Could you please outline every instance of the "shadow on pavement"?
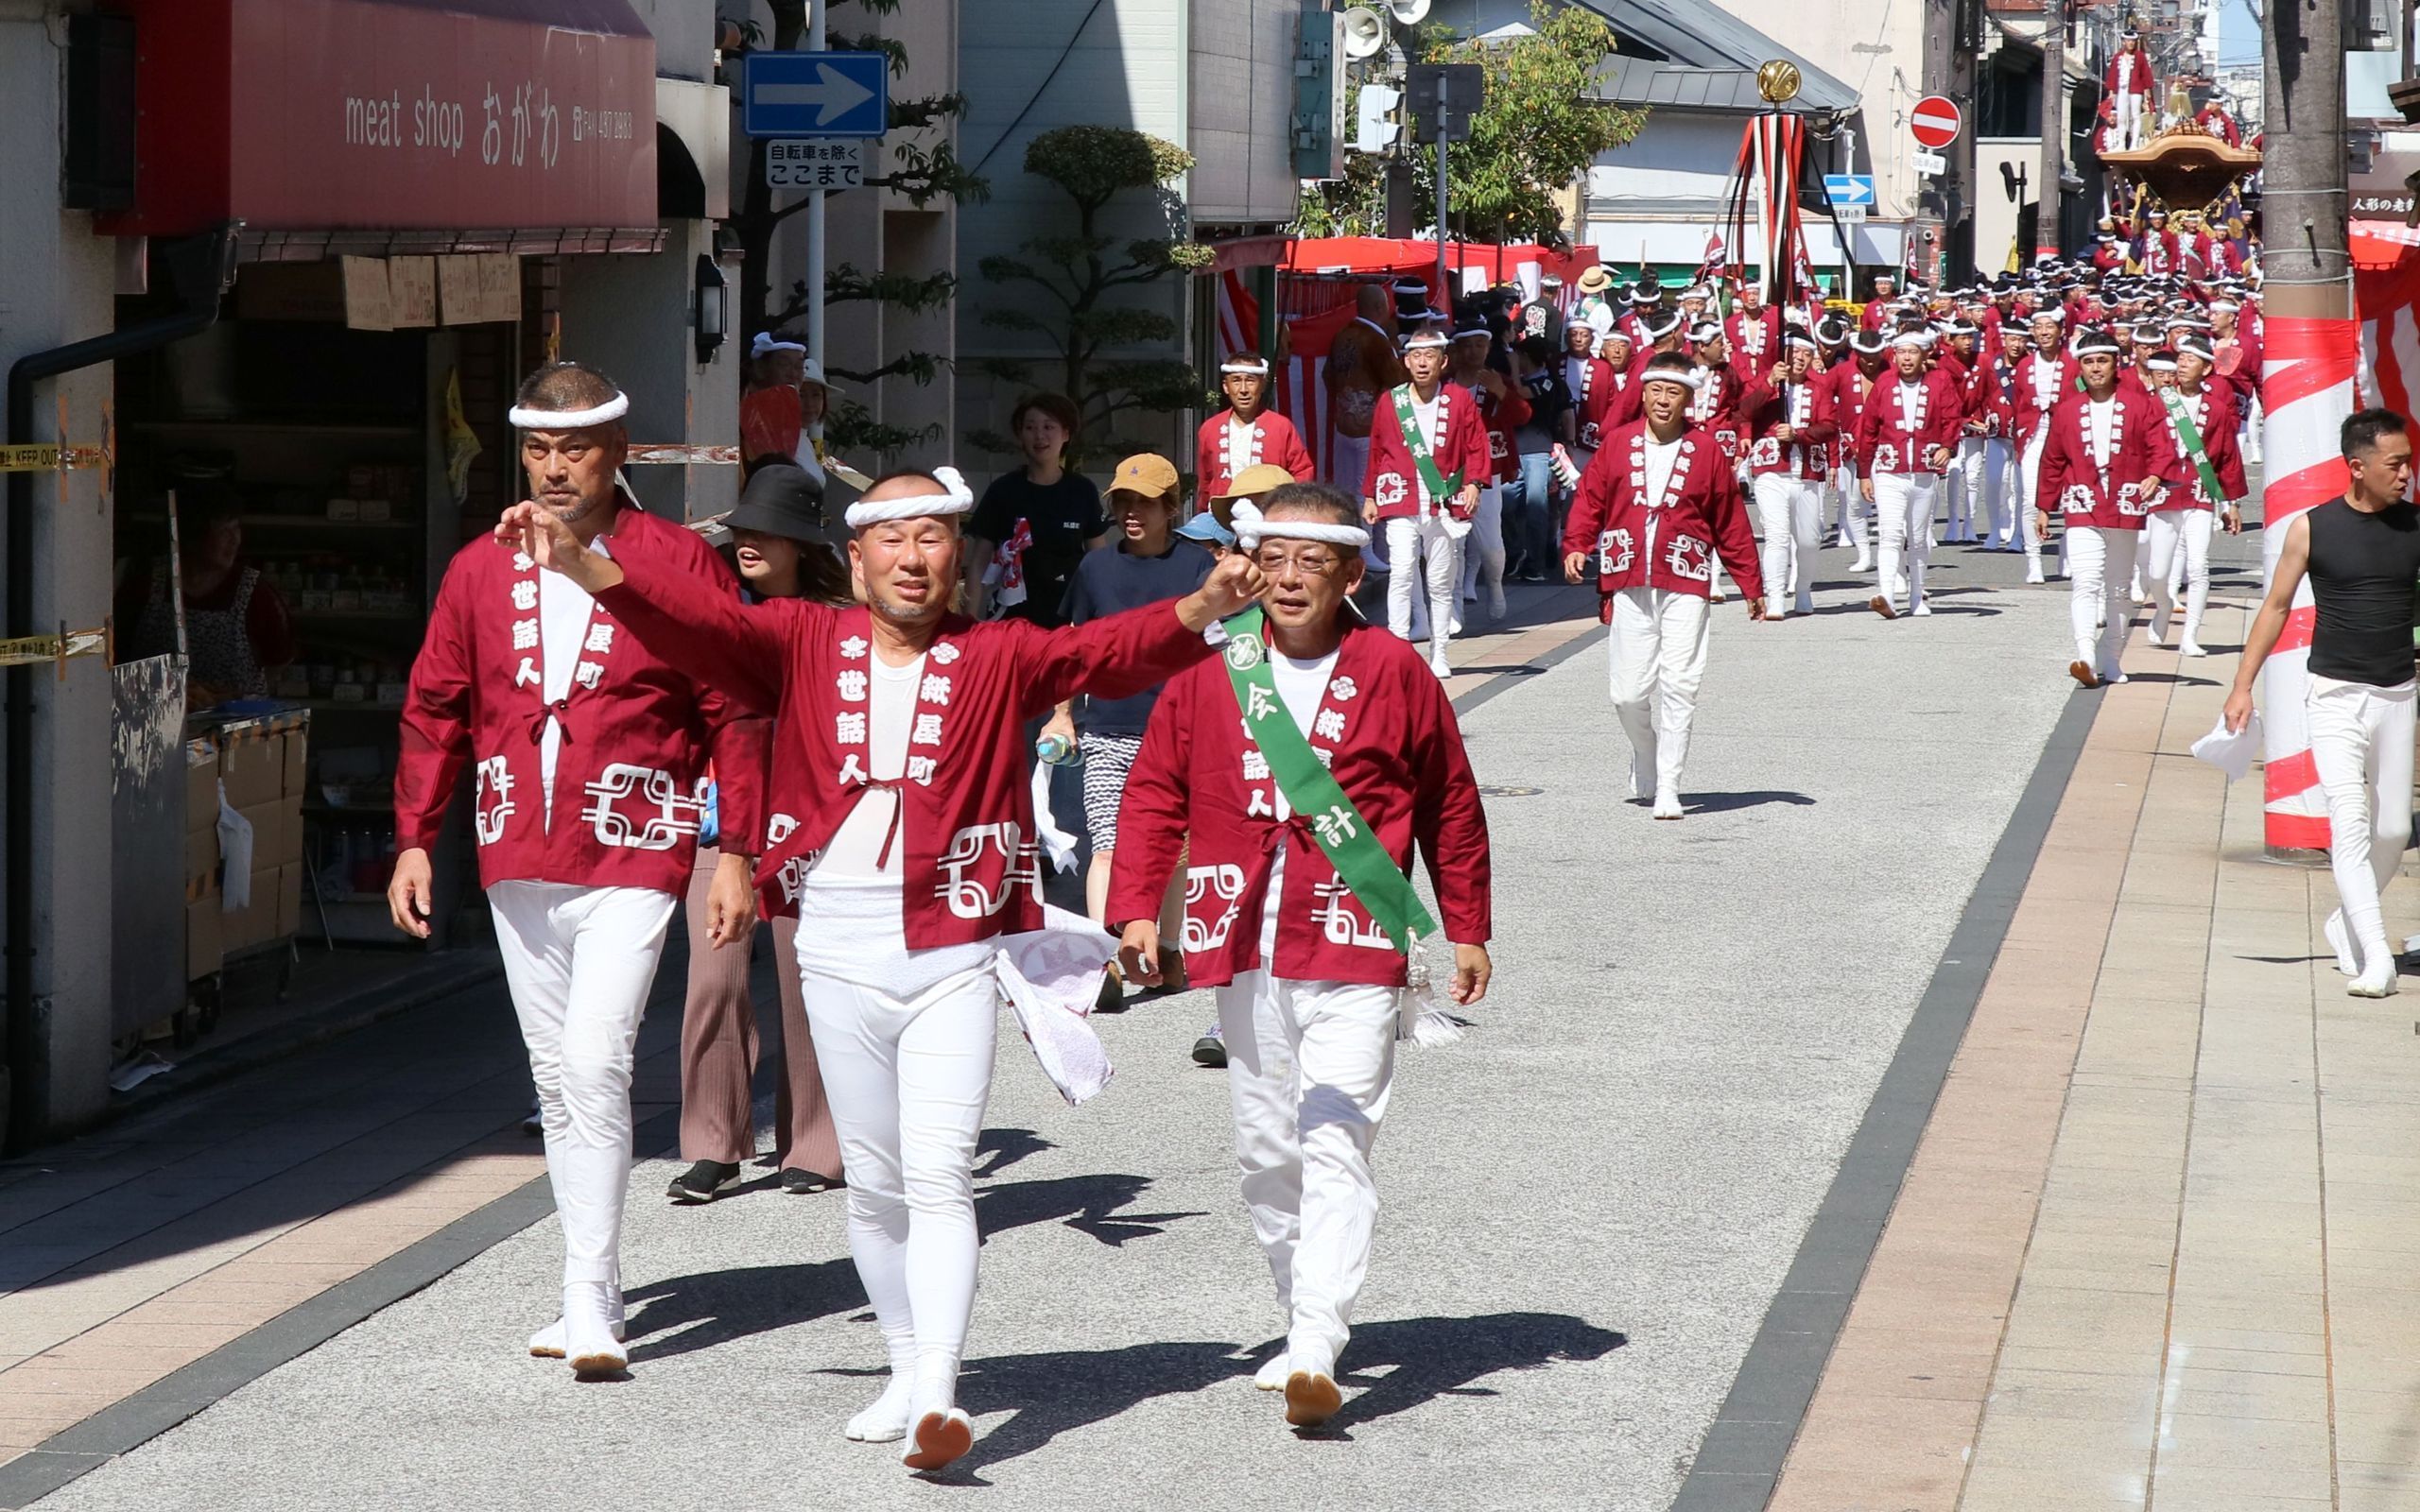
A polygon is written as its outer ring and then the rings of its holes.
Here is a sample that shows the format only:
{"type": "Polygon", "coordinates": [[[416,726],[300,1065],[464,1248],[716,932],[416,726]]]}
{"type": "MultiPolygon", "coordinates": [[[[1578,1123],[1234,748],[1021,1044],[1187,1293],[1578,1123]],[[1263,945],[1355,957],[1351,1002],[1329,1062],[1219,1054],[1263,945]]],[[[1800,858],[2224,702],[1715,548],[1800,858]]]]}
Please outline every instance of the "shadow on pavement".
{"type": "MultiPolygon", "coordinates": [[[[959,1403],[975,1416],[1008,1411],[1014,1416],[977,1439],[971,1454],[952,1468],[945,1480],[1040,1450],[1061,1435],[1101,1422],[1152,1399],[1220,1386],[1248,1394],[1250,1373],[1276,1346],[1251,1350],[1212,1341],[1136,1345],[1114,1349],[1003,1356],[969,1362],[959,1383],[959,1403]]],[[[1357,1327],[1345,1354],[1341,1384],[1354,1393],[1321,1436],[1335,1437],[1354,1426],[1404,1413],[1443,1396],[1493,1396],[1494,1389],[1473,1383],[1502,1370],[1537,1368],[1559,1361],[1598,1359],[1627,1343],[1626,1335],[1563,1314],[1513,1313],[1465,1318],[1428,1317],[1375,1322],[1357,1327]]],[[[1270,1434],[1284,1433],[1281,1400],[1267,1396],[1270,1434]]]]}
{"type": "Polygon", "coordinates": [[[1773,790],[1752,790],[1743,792],[1721,794],[1683,795],[1684,807],[1687,813],[1723,813],[1773,804],[1792,806],[1812,806],[1818,799],[1802,793],[1773,790]]]}
{"type": "MultiPolygon", "coordinates": [[[[823,1262],[726,1269],[665,1279],[632,1288],[626,1295],[631,1310],[628,1330],[635,1365],[695,1351],[804,1321],[865,1308],[869,1300],[846,1255],[823,1262]]],[[[1032,1224],[1061,1222],[1107,1245],[1118,1248],[1130,1240],[1157,1236],[1175,1219],[1204,1215],[1197,1212],[1126,1213],[1119,1211],[1150,1188],[1150,1178],[1120,1173],[999,1184],[977,1192],[977,1229],[986,1236],[1032,1224]]]]}

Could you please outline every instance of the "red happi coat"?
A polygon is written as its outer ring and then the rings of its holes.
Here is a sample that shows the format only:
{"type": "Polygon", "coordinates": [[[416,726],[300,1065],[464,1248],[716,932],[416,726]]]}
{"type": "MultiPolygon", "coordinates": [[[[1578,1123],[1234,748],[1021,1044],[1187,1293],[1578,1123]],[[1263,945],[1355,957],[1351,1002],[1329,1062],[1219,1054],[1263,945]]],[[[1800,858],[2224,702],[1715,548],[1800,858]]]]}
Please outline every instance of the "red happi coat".
{"type": "Polygon", "coordinates": [[[2211,499],[2197,468],[2186,452],[2183,439],[2164,400],[2159,401],[2161,414],[2169,421],[2169,441],[2176,462],[2166,477],[2171,485],[2165,499],[2153,509],[2210,508],[2246,496],[2249,487],[2238,439],[2238,414],[2232,391],[2218,382],[2206,380],[2200,395],[2187,395],[2180,387],[2176,391],[2191,414],[2208,459],[2219,479],[2223,498],[2211,499]]]}
{"type": "Polygon", "coordinates": [[[2064,354],[2047,358],[2037,351],[2021,359],[2011,386],[2011,401],[2014,421],[2014,435],[2021,445],[2030,445],[2053,410],[2073,392],[2080,367],[2077,359],[2064,354]]]}
{"type": "Polygon", "coordinates": [[[2048,419],[2035,503],[2044,511],[2063,515],[2066,525],[2141,530],[2145,514],[2161,501],[2166,479],[2177,466],[2169,431],[2156,400],[2120,391],[2116,393],[2110,464],[2104,472],[2092,457],[2086,394],[2068,394],[2048,419]]]}
{"type": "Polygon", "coordinates": [[[1939,369],[1927,371],[1914,386],[1911,397],[1893,366],[1877,374],[1858,415],[1854,440],[1860,476],[1934,472],[1926,460],[1935,445],[1954,449],[1962,435],[1963,412],[1955,379],[1939,369]],[[1912,421],[1914,430],[1905,428],[1912,421]]]}
{"type": "MultiPolygon", "coordinates": [[[[1025,723],[1080,691],[1115,698],[1149,689],[1209,653],[1165,601],[1069,627],[1046,629],[1013,618],[983,623],[947,615],[925,660],[900,793],[904,934],[910,950],[963,943],[1038,929],[1044,919],[1025,723]]],[[[869,787],[870,611],[791,598],[744,605],[645,561],[624,564],[625,581],[598,595],[638,638],[686,674],[719,687],[750,707],[774,713],[771,772],[756,879],[769,912],[787,912],[810,866],[869,787]]]]}
{"type": "MultiPolygon", "coordinates": [[[[1579,417],[1576,432],[1578,447],[1590,452],[1599,445],[1606,429],[1606,420],[1630,375],[1616,370],[1608,359],[1593,356],[1582,359],[1577,367],[1578,383],[1568,384],[1579,417]]],[[[1566,355],[1566,379],[1574,371],[1566,355]]]]}
{"type": "MultiPolygon", "coordinates": [[[[1422,485],[1397,414],[1396,394],[1411,394],[1411,386],[1406,385],[1379,396],[1373,421],[1365,496],[1377,504],[1379,520],[1420,518],[1422,485]]],[[[1443,434],[1432,447],[1432,460],[1449,486],[1457,473],[1464,484],[1484,487],[1493,473],[1485,421],[1469,389],[1441,379],[1437,427],[1443,434]]],[[[1450,499],[1434,502],[1458,515],[1464,512],[1450,499]]]]}
{"type": "Polygon", "coordinates": [[[1648,423],[1642,420],[1614,431],[1584,471],[1565,523],[1564,553],[1600,553],[1600,592],[1608,595],[1628,588],[1651,588],[1707,596],[1716,554],[1745,597],[1753,603],[1763,595],[1760,563],[1733,465],[1710,432],[1694,427],[1683,434],[1680,455],[1662,497],[1646,497],[1648,423]]]}
{"type": "Polygon", "coordinates": [[[1461,385],[1478,401],[1483,420],[1492,471],[1480,479],[1483,486],[1488,483],[1503,484],[1519,478],[1520,454],[1514,431],[1529,421],[1533,409],[1517,383],[1506,382],[1501,401],[1474,385],[1461,385]]]}
{"type": "Polygon", "coordinates": [[[2152,95],[2155,86],[2152,62],[2147,52],[2138,48],[2131,53],[2121,50],[2112,55],[2104,75],[2104,93],[2113,99],[2119,94],[2129,93],[2144,96],[2152,95]]]}
{"type": "Polygon", "coordinates": [[[1691,425],[1709,430],[1722,449],[1726,460],[1736,462],[1741,451],[1741,412],[1746,399],[1750,397],[1742,380],[1727,366],[1696,366],[1692,370],[1701,379],[1701,387],[1694,391],[1685,413],[1691,425]]]}
{"type": "Polygon", "coordinates": [[[2179,240],[2175,232],[2160,229],[2146,229],[2138,238],[2134,256],[2145,275],[2164,275],[2178,272],[2182,264],[2179,240]]]}
{"type": "Polygon", "coordinates": [[[1811,370],[1802,382],[1782,384],[1777,389],[1759,385],[1742,417],[1749,439],[1745,453],[1752,475],[1779,474],[1818,482],[1829,477],[1837,428],[1821,402],[1821,391],[1827,374],[1811,370]],[[1772,433],[1784,422],[1792,427],[1792,439],[1784,443],[1772,433]]]}
{"type": "Polygon", "coordinates": [[[1993,360],[1979,351],[1970,366],[1962,358],[1957,377],[1962,409],[1962,429],[1966,436],[1995,437],[2001,434],[1999,384],[1993,360]]]}
{"type": "MultiPolygon", "coordinates": [[[[545,801],[540,739],[546,718],[538,568],[530,558],[481,539],[461,547],[448,566],[408,680],[394,792],[398,849],[433,848],[446,806],[467,765],[476,773],[472,816],[482,886],[514,881],[638,886],[683,895],[687,888],[712,766],[719,825],[728,834],[754,833],[760,822],[768,723],[656,655],[601,598],[593,609],[569,690],[553,711],[562,726],[551,813],[545,801]]],[[[655,517],[624,497],[604,538],[616,563],[683,584],[699,598],[739,608],[738,581],[697,534],[655,517]]]]}
{"type": "MultiPolygon", "coordinates": [[[[1247,741],[1227,666],[1215,659],[1172,679],[1155,708],[1124,790],[1105,913],[1111,928],[1157,915],[1170,872],[1182,857],[1186,880],[1182,942],[1190,982],[1218,987],[1256,967],[1290,980],[1403,986],[1407,964],[1318,847],[1311,814],[1277,820],[1277,787],[1263,755],[1247,741]],[[1281,838],[1288,847],[1271,964],[1261,960],[1258,948],[1270,869],[1281,838]]],[[[1478,790],[1446,694],[1412,645],[1348,617],[1338,659],[1307,739],[1395,863],[1409,871],[1415,841],[1429,872],[1446,941],[1483,945],[1492,935],[1489,839],[1478,790]]]]}
{"type": "Polygon", "coordinates": [[[1858,471],[1854,440],[1858,416],[1874,377],[1863,372],[1854,353],[1826,368],[1815,382],[1815,413],[1819,421],[1832,427],[1832,459],[1835,466],[1858,471]]]}
{"type": "Polygon", "coordinates": [[[1289,418],[1270,409],[1256,415],[1240,449],[1235,446],[1231,435],[1232,411],[1223,410],[1208,418],[1198,430],[1196,498],[1204,501],[1223,496],[1233,478],[1251,466],[1264,463],[1283,467],[1297,481],[1309,481],[1315,476],[1315,464],[1289,418]]]}
{"type": "Polygon", "coordinates": [[[1737,312],[1724,318],[1724,329],[1735,362],[1746,371],[1761,371],[1783,355],[1781,310],[1769,306],[1752,315],[1744,311],[1737,312]]]}

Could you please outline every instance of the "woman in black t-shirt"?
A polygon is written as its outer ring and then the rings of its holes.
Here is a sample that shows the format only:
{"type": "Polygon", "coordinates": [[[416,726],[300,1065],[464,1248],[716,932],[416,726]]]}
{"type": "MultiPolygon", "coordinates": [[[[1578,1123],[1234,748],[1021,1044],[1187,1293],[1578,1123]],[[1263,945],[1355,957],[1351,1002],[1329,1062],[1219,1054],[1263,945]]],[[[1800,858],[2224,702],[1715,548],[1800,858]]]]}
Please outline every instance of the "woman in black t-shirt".
{"type": "Polygon", "coordinates": [[[1070,580],[1084,553],[1106,543],[1110,526],[1098,488],[1088,479],[1066,471],[1063,459],[1079,430],[1080,415],[1072,402],[1059,394],[1036,393],[1020,400],[1010,419],[1026,459],[1022,469],[1003,474],[990,485],[966,526],[969,545],[964,558],[968,609],[979,618],[994,604],[1000,614],[1055,627],[1063,623],[1060,610],[1070,580]]]}

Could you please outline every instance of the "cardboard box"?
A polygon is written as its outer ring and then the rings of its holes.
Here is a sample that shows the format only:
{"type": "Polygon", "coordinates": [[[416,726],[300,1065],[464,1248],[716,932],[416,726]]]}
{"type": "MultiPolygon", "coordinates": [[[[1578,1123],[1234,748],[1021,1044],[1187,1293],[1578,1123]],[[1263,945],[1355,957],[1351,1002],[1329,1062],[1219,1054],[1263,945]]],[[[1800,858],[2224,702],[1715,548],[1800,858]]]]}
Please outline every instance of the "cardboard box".
{"type": "Polygon", "coordinates": [[[188,904],[185,911],[187,980],[192,981],[219,971],[223,958],[223,925],[218,896],[215,893],[188,904]]]}
{"type": "Polygon", "coordinates": [[[220,912],[224,952],[234,953],[281,937],[277,925],[280,915],[281,867],[271,867],[251,872],[249,900],[243,909],[220,912]]]}
{"type": "Polygon", "coordinates": [[[283,866],[278,870],[276,933],[272,937],[285,937],[298,934],[301,918],[301,904],[304,868],[299,862],[283,866]]]}
{"type": "Polygon", "coordinates": [[[285,732],[283,738],[285,743],[282,794],[287,797],[299,797],[306,792],[308,731],[307,727],[285,732]]]}
{"type": "Polygon", "coordinates": [[[221,765],[218,749],[211,741],[204,739],[186,742],[187,778],[185,823],[188,833],[214,828],[216,818],[221,765]]]}
{"type": "Polygon", "coordinates": [[[285,735],[247,733],[236,736],[220,746],[220,778],[228,803],[240,811],[281,798],[285,790],[285,735]]]}
{"type": "Polygon", "coordinates": [[[303,836],[301,809],[303,798],[299,793],[289,797],[280,796],[238,811],[253,829],[253,845],[251,863],[255,871],[273,868],[301,860],[303,836]]]}

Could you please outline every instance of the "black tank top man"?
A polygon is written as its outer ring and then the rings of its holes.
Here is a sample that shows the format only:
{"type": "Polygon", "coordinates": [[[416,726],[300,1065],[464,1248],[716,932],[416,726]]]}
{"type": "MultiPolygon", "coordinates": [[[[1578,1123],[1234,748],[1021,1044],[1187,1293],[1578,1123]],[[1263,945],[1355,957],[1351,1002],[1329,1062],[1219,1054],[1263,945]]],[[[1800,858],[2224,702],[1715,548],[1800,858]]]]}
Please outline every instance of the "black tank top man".
{"type": "Polygon", "coordinates": [[[2308,513],[2309,579],[2317,610],[2308,670],[2314,676],[2380,687],[2393,687],[2414,679],[2414,621],[2420,618],[2420,507],[2402,500],[2374,513],[2357,509],[2341,498],[2313,507],[2308,513]]]}

